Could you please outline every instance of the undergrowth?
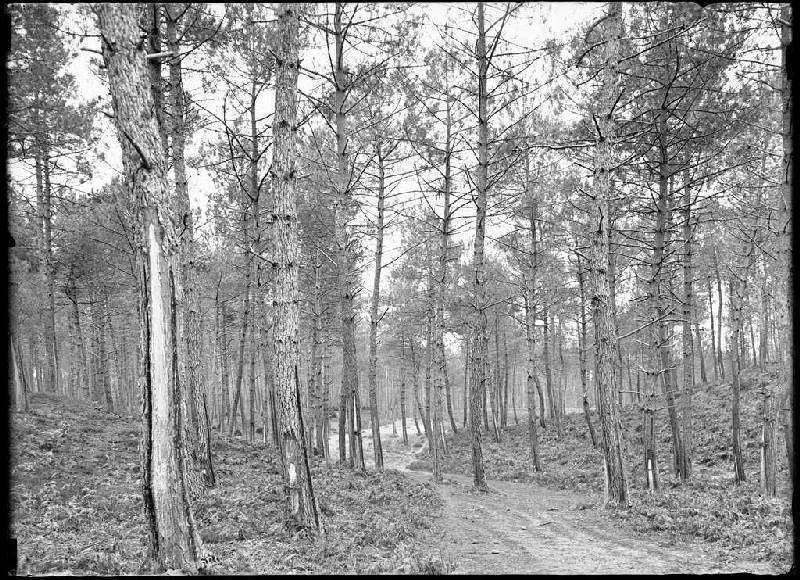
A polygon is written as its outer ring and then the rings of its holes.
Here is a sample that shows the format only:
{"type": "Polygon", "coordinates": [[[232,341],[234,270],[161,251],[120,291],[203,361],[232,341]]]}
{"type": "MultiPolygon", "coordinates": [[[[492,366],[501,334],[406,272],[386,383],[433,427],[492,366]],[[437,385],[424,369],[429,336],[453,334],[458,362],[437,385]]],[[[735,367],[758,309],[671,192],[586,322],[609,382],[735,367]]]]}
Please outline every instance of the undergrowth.
{"type": "MultiPolygon", "coordinates": [[[[243,441],[217,438],[213,444],[218,484],[195,502],[195,517],[210,560],[207,574],[307,573],[441,573],[449,570],[430,537],[431,518],[441,509],[441,500],[431,484],[414,483],[395,471],[361,473],[316,462],[311,470],[326,532],[318,537],[287,523],[282,477],[272,451],[243,441]]],[[[40,394],[31,395],[31,414],[14,413],[12,421],[11,478],[12,534],[19,540],[18,574],[63,574],[112,575],[148,573],[145,539],[146,530],[141,503],[138,448],[139,428],[137,421],[116,417],[80,403],[40,394]]]]}

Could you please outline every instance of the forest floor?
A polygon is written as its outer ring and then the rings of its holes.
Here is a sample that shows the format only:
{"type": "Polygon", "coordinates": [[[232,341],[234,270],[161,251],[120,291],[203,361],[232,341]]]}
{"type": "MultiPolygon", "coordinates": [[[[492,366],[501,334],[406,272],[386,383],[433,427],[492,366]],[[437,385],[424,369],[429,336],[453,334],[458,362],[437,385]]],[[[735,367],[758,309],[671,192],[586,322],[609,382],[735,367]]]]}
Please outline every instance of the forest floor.
{"type": "MultiPolygon", "coordinates": [[[[779,498],[765,499],[758,490],[758,387],[771,377],[745,376],[742,406],[742,437],[749,482],[733,486],[729,444],[729,385],[706,385],[695,398],[696,452],[693,480],[681,486],[670,473],[669,428],[663,410],[658,415],[662,491],[650,495],[640,488],[639,446],[640,420],[638,410],[626,407],[621,417],[633,507],[611,511],[602,507],[601,455],[591,444],[582,414],[564,416],[560,438],[551,423],[539,435],[544,473],[531,473],[525,419],[521,412],[517,426],[511,413],[499,444],[484,432],[484,456],[489,493],[473,491],[470,452],[467,433],[449,434],[443,484],[432,485],[426,441],[408,420],[409,446],[404,446],[390,424],[381,427],[386,472],[375,473],[370,429],[363,434],[366,474],[314,461],[312,472],[327,531],[324,541],[286,524],[280,472],[272,451],[261,444],[214,436],[217,484],[194,503],[196,518],[210,559],[208,574],[299,573],[681,573],[786,573],[792,562],[791,504],[785,454],[779,444],[779,498]]],[[[97,410],[82,403],[34,393],[29,414],[12,414],[11,481],[12,534],[19,539],[19,574],[146,574],[145,533],[139,484],[138,421],[97,410]]],[[[335,424],[332,420],[331,452],[337,450],[335,424]]]]}
{"type": "MultiPolygon", "coordinates": [[[[452,568],[430,541],[431,524],[443,506],[438,493],[430,483],[414,481],[396,471],[357,473],[315,461],[312,469],[316,493],[328,532],[322,540],[286,524],[281,475],[272,450],[258,444],[214,435],[213,444],[217,485],[195,502],[195,517],[210,558],[207,574],[310,573],[440,573],[452,568]]],[[[66,400],[43,394],[32,394],[30,414],[11,413],[10,479],[11,533],[18,541],[18,575],[118,575],[148,573],[139,473],[139,420],[110,414],[81,401],[66,400]]]]}
{"type": "MultiPolygon", "coordinates": [[[[539,433],[543,473],[532,473],[527,436],[527,414],[520,413],[516,426],[511,413],[500,443],[484,432],[483,451],[487,480],[494,493],[476,494],[472,489],[471,450],[466,432],[460,429],[457,435],[448,434],[448,452],[444,462],[445,484],[439,487],[445,503],[444,516],[436,524],[448,531],[457,572],[650,573],[785,573],[792,565],[792,537],[791,490],[781,432],[778,447],[778,498],[765,498],[759,490],[759,458],[758,387],[775,378],[752,372],[743,377],[742,410],[742,438],[748,482],[735,486],[733,481],[730,446],[730,384],[705,385],[695,398],[695,466],[692,481],[681,485],[671,473],[670,435],[664,409],[657,416],[662,491],[651,495],[642,489],[639,460],[641,420],[638,410],[630,406],[621,414],[632,504],[630,509],[609,510],[602,508],[601,452],[592,448],[583,414],[565,416],[560,439],[550,421],[539,433]]],[[[431,471],[424,436],[419,439],[409,421],[410,450],[392,440],[386,449],[390,464],[405,463],[410,469],[431,471]]],[[[420,474],[420,481],[430,481],[430,474],[420,474]]],[[[597,430],[598,417],[591,415],[597,430]]]]}

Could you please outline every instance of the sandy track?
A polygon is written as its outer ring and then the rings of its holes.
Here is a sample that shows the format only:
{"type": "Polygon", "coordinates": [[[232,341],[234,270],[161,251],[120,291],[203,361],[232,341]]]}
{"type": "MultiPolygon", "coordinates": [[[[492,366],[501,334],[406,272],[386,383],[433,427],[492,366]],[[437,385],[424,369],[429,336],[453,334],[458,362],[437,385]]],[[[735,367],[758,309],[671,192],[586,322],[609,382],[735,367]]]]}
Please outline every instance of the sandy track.
{"type": "MultiPolygon", "coordinates": [[[[646,539],[593,504],[593,498],[579,493],[555,490],[533,484],[489,480],[490,493],[474,492],[471,478],[448,473],[439,489],[445,504],[441,516],[436,520],[431,538],[439,542],[443,555],[457,565],[453,573],[501,574],[518,573],[566,574],[607,574],[722,573],[745,572],[768,574],[780,572],[766,563],[747,561],[725,561],[709,546],[698,542],[673,544],[646,539]]],[[[392,437],[392,425],[381,427],[386,469],[398,469],[417,481],[431,481],[431,472],[407,470],[420,448],[413,445],[426,441],[417,435],[410,422],[409,447],[403,447],[400,437],[392,437]]],[[[370,430],[364,430],[364,452],[368,467],[374,466],[370,430]]]]}

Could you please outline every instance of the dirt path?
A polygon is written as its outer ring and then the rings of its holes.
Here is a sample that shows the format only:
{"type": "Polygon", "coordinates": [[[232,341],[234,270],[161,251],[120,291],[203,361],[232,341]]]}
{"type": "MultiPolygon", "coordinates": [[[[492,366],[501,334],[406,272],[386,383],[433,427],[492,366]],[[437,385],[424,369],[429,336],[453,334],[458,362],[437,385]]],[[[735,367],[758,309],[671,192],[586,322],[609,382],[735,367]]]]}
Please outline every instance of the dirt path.
{"type": "MultiPolygon", "coordinates": [[[[444,502],[443,514],[437,521],[431,537],[441,539],[442,554],[456,565],[454,573],[502,574],[507,573],[580,574],[632,573],[651,574],[676,573],[721,573],[744,572],[769,574],[780,572],[766,563],[746,561],[723,561],[709,546],[698,543],[673,544],[645,539],[595,506],[591,497],[577,493],[555,490],[533,484],[489,480],[490,493],[474,492],[471,478],[448,473],[439,488],[444,502]]],[[[410,447],[403,447],[400,437],[392,437],[392,425],[381,427],[386,467],[400,470],[418,481],[431,481],[430,472],[407,470],[424,438],[418,437],[410,422],[410,447]]],[[[370,430],[364,430],[364,452],[368,465],[373,462],[370,430]]]]}

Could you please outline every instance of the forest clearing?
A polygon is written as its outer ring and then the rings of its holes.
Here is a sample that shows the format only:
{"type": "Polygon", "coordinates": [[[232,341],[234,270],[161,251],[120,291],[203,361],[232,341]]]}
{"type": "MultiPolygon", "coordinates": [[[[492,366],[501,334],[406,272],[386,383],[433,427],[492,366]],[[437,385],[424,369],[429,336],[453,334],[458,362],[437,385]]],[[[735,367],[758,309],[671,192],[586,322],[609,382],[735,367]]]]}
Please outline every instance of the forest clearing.
{"type": "Polygon", "coordinates": [[[474,573],[786,573],[794,570],[794,359],[795,138],[793,14],[790,4],[630,2],[322,3],[12,3],[3,9],[7,35],[7,219],[10,548],[17,542],[16,573],[32,575],[351,573],[447,574],[474,573]]]}

